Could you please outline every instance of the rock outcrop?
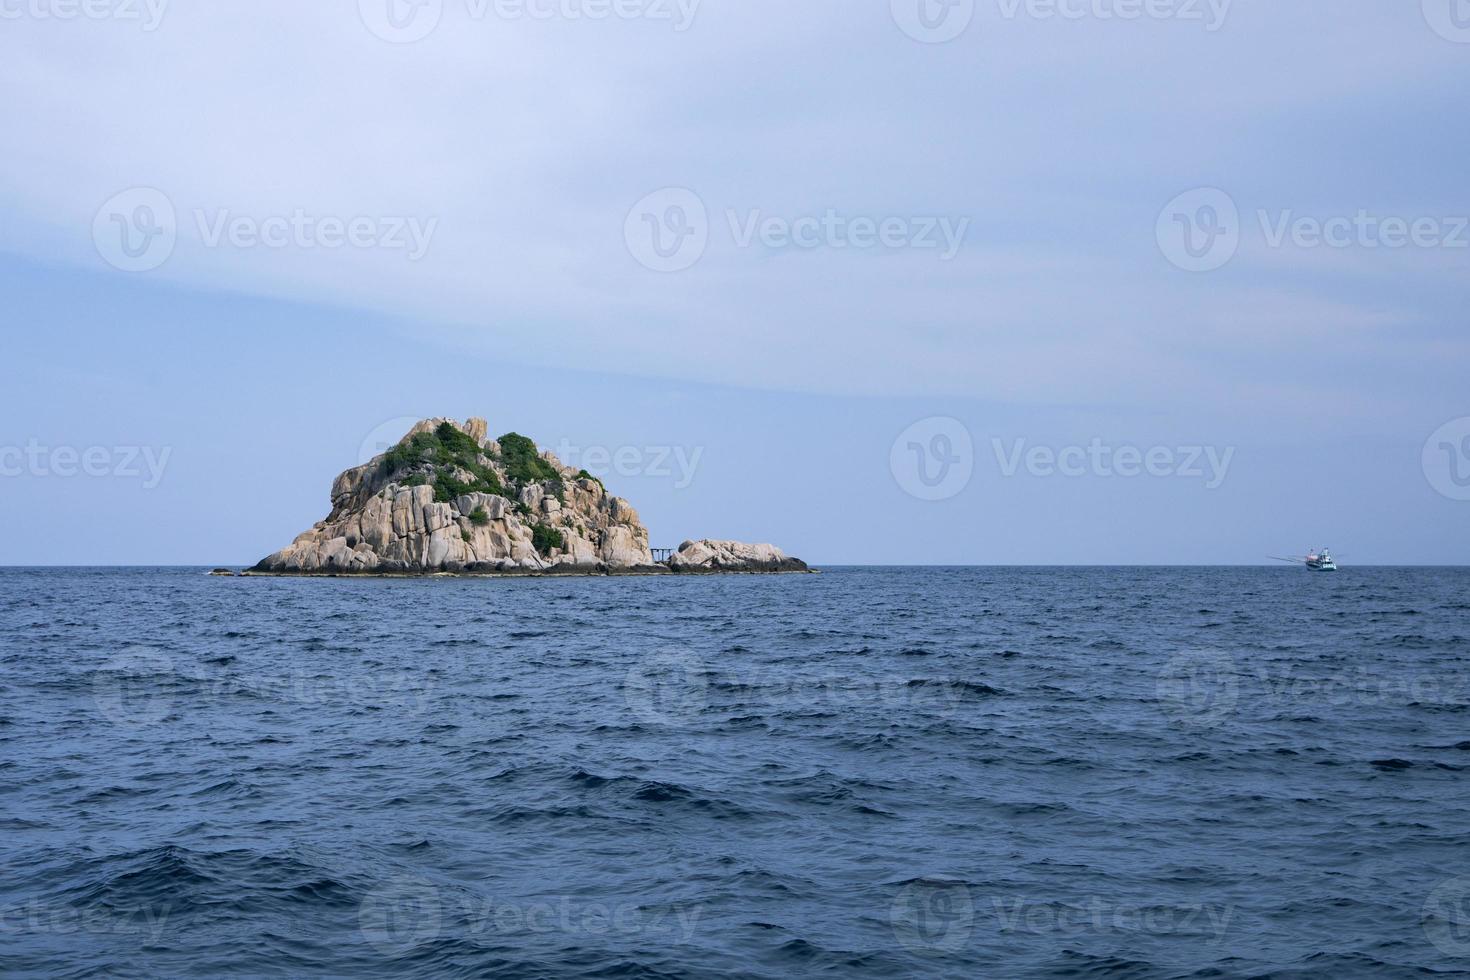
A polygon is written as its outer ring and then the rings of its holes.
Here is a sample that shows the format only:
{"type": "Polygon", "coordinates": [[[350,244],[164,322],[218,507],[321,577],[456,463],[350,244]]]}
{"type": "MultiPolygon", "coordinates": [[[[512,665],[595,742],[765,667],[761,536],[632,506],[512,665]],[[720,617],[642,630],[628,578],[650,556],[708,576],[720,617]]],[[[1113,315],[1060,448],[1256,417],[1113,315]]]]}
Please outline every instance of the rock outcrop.
{"type": "Polygon", "coordinates": [[[708,541],[686,543],[668,564],[655,563],[649,547],[649,534],[630,502],[609,493],[597,478],[562,464],[553,454],[538,452],[533,442],[513,432],[491,441],[486,420],[429,419],[416,424],[395,447],[369,462],[341,473],[333,483],[331,513],[285,548],[261,561],[249,574],[468,574],[667,573],[671,571],[806,571],[806,565],[770,546],[708,541]]]}
{"type": "Polygon", "coordinates": [[[674,572],[800,572],[809,570],[805,562],[788,556],[771,544],[747,544],[739,542],[703,539],[699,541],[685,541],[667,563],[674,572]]]}

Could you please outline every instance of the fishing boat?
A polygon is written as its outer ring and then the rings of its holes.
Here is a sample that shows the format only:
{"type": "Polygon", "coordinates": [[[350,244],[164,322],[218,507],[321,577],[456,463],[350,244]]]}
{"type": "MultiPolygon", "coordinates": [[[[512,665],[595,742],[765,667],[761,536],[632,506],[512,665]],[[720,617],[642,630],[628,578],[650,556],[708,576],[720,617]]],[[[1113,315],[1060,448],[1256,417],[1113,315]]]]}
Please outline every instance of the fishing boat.
{"type": "Polygon", "coordinates": [[[1303,565],[1310,570],[1319,571],[1337,571],[1338,567],[1329,549],[1324,547],[1320,549],[1313,548],[1309,550],[1307,555],[1303,557],[1284,557],[1270,556],[1275,560],[1284,561],[1303,565]]]}

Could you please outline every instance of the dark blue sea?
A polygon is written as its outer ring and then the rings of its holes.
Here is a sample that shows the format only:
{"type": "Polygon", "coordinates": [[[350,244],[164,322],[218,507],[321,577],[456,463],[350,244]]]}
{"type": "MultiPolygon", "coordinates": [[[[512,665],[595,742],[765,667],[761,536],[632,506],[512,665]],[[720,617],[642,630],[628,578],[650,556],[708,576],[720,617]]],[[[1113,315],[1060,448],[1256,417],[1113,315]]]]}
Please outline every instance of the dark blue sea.
{"type": "Polygon", "coordinates": [[[60,977],[1134,977],[1470,977],[1470,570],[1347,568],[1335,575],[1283,569],[833,569],[816,576],[457,580],[211,579],[200,569],[0,570],[0,975],[60,977]]]}

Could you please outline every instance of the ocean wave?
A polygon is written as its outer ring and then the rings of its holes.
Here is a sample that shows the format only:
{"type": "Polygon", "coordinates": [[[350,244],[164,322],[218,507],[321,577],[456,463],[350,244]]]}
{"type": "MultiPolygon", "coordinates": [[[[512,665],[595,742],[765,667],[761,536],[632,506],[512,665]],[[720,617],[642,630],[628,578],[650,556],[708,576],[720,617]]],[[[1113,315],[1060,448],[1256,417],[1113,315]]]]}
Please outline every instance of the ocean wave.
{"type": "Polygon", "coordinates": [[[816,591],[761,579],[564,581],[494,593],[424,582],[225,580],[170,570],[1,573],[0,767],[4,973],[74,976],[941,977],[1316,977],[1444,974],[1459,966],[1435,944],[1434,895],[1454,895],[1464,814],[1456,789],[1470,767],[1463,703],[1435,694],[1469,671],[1463,572],[1370,570],[1296,589],[1254,570],[850,570],[815,576],[816,591]],[[1203,933],[1191,903],[1229,910],[1223,941],[1203,933]],[[690,668],[644,677],[636,668],[660,656],[690,668]]]}

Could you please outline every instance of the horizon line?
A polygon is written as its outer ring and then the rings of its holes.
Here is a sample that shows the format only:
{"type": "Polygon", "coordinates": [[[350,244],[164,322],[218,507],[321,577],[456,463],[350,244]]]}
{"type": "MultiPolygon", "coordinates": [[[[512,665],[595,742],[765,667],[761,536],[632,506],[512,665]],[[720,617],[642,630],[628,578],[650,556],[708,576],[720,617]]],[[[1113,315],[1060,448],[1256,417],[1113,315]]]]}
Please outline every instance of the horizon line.
{"type": "MultiPolygon", "coordinates": [[[[808,562],[812,568],[896,569],[903,568],[946,569],[1071,568],[1113,569],[1118,568],[1155,569],[1219,568],[1267,568],[1287,570],[1298,567],[1287,564],[1259,563],[1063,563],[1046,562],[1030,563],[898,563],[808,562]]],[[[42,564],[0,564],[0,570],[73,569],[202,569],[225,568],[245,570],[255,567],[255,563],[205,563],[72,564],[68,563],[42,564]]],[[[1363,563],[1344,566],[1349,569],[1384,568],[1470,568],[1470,564],[1422,563],[1363,563]]],[[[336,574],[325,573],[281,576],[289,578],[361,577],[366,578],[379,577],[372,575],[336,574]]],[[[434,577],[432,572],[397,577],[434,577]]]]}

